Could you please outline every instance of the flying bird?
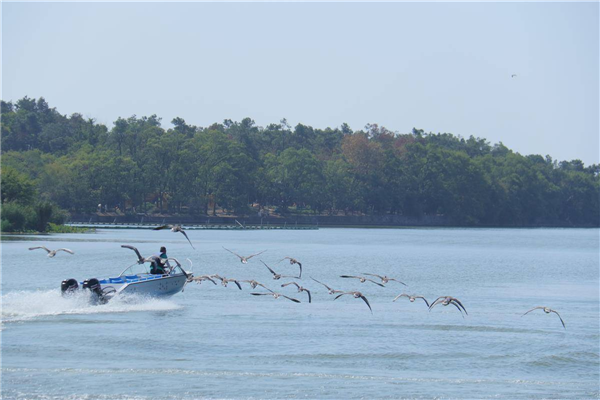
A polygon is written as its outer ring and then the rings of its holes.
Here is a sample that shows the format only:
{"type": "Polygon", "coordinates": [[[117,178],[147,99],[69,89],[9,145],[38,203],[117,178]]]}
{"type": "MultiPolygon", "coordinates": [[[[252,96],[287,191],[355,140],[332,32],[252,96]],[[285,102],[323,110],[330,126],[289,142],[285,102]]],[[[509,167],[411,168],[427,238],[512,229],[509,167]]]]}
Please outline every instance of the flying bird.
{"type": "Polygon", "coordinates": [[[199,283],[197,284],[201,284],[202,281],[207,281],[205,280],[211,281],[214,285],[218,285],[217,284],[209,275],[203,275],[199,276],[196,276],[189,279],[188,278],[188,282],[192,282],[193,281],[199,283]]]}
{"type": "Polygon", "coordinates": [[[258,286],[260,286],[268,290],[271,290],[262,284],[254,280],[241,280],[238,282],[244,282],[249,283],[252,289],[254,289],[258,286]]]}
{"type": "Polygon", "coordinates": [[[292,278],[299,279],[299,277],[283,275],[278,274],[274,271],[265,263],[261,260],[261,261],[269,270],[273,275],[273,279],[276,280],[278,280],[283,277],[284,278],[292,278]]]}
{"type": "Polygon", "coordinates": [[[244,264],[247,264],[249,259],[253,257],[261,254],[265,252],[267,250],[248,256],[241,256],[234,252],[224,247],[223,247],[224,249],[240,258],[240,262],[244,264]]]}
{"type": "Polygon", "coordinates": [[[141,255],[139,251],[136,247],[129,245],[121,245],[122,248],[125,248],[133,250],[136,254],[138,258],[138,264],[143,264],[145,261],[146,263],[146,258],[145,258],[141,255]]]}
{"type": "Polygon", "coordinates": [[[327,288],[329,294],[331,295],[337,293],[343,293],[343,291],[339,290],[335,290],[331,288],[323,283],[311,277],[314,281],[322,285],[326,288],[327,288]]]}
{"type": "Polygon", "coordinates": [[[426,299],[422,296],[412,295],[410,295],[403,293],[394,298],[393,301],[395,302],[398,298],[402,297],[406,297],[411,301],[409,302],[413,302],[418,298],[422,299],[426,304],[429,308],[429,304],[426,299]]]}
{"type": "Polygon", "coordinates": [[[307,292],[309,301],[310,304],[311,302],[311,294],[309,290],[299,285],[295,282],[291,282],[283,284],[282,283],[281,287],[285,287],[292,284],[296,286],[298,290],[296,290],[300,293],[303,291],[307,292]]]}
{"type": "Polygon", "coordinates": [[[187,235],[183,229],[180,225],[174,225],[168,224],[166,225],[160,226],[152,229],[155,230],[169,229],[173,232],[181,232],[186,238],[194,250],[195,248],[187,235]]]}
{"type": "Polygon", "coordinates": [[[442,304],[443,306],[447,306],[451,304],[455,306],[461,312],[461,316],[463,310],[468,316],[468,313],[462,304],[459,300],[453,297],[447,296],[442,296],[438,298],[429,306],[429,310],[431,310],[434,306],[438,304],[442,304]]]}
{"type": "Polygon", "coordinates": [[[56,250],[50,250],[44,246],[40,246],[36,247],[32,247],[28,250],[42,249],[48,252],[47,257],[53,258],[59,251],[64,251],[71,254],[75,254],[72,250],[64,248],[60,248],[56,250]]]}
{"type": "Polygon", "coordinates": [[[269,296],[269,295],[276,299],[280,298],[278,297],[283,297],[291,301],[298,303],[300,303],[300,301],[294,298],[289,297],[275,292],[269,289],[266,290],[268,290],[272,293],[253,293],[255,292],[250,293],[251,295],[258,296],[265,296],[265,295],[269,296]]]}
{"type": "Polygon", "coordinates": [[[512,73],[511,78],[517,77],[517,74],[513,74],[512,73]]]}
{"type": "Polygon", "coordinates": [[[289,257],[284,257],[286,258],[280,259],[278,263],[284,260],[288,259],[290,263],[290,265],[298,264],[299,266],[300,271],[299,278],[301,277],[302,271],[302,264],[297,260],[293,258],[289,257]]]}
{"type": "Polygon", "coordinates": [[[354,276],[342,275],[341,278],[352,278],[359,279],[361,283],[366,283],[364,282],[369,281],[373,283],[382,287],[384,287],[384,285],[368,278],[363,277],[359,276],[354,276]]]}
{"type": "Polygon", "coordinates": [[[394,281],[400,283],[405,286],[409,286],[404,283],[396,279],[392,278],[390,278],[384,275],[385,276],[376,275],[378,274],[362,273],[365,275],[373,276],[377,277],[381,280],[383,284],[387,284],[390,281],[394,281]]]}
{"type": "Polygon", "coordinates": [[[539,306],[528,311],[524,314],[522,316],[526,315],[528,313],[537,309],[541,309],[547,314],[551,313],[551,312],[556,314],[559,318],[564,328],[566,329],[565,323],[557,311],[551,309],[547,307],[539,306]]]}
{"type": "Polygon", "coordinates": [[[347,294],[351,295],[355,298],[361,298],[367,305],[373,314],[372,309],[368,301],[364,295],[361,294],[363,293],[356,291],[352,291],[350,292],[344,292],[335,297],[334,300],[336,300],[340,297],[347,294]]]}
{"type": "Polygon", "coordinates": [[[228,283],[232,282],[236,284],[238,286],[239,290],[242,290],[242,288],[239,282],[235,279],[222,277],[218,275],[212,275],[211,278],[215,278],[220,280],[222,285],[222,286],[227,287],[228,285],[228,283]]]}

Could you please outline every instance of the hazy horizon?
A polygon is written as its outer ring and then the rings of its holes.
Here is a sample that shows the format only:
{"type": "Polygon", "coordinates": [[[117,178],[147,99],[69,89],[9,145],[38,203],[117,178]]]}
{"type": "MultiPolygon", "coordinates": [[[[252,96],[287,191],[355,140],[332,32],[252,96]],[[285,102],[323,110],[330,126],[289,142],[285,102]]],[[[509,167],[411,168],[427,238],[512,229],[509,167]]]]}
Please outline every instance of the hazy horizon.
{"type": "Polygon", "coordinates": [[[166,128],[174,117],[181,117],[189,124],[205,126],[228,119],[238,121],[250,116],[260,127],[286,118],[292,126],[301,123],[322,129],[348,123],[353,130],[363,129],[367,123],[376,123],[398,133],[408,133],[415,127],[429,132],[481,137],[523,154],[549,155],[558,160],[580,159],[587,165],[599,162],[599,3],[251,3],[3,3],[2,8],[2,100],[43,97],[62,114],[80,113],[110,127],[118,117],[158,115],[166,128]]]}

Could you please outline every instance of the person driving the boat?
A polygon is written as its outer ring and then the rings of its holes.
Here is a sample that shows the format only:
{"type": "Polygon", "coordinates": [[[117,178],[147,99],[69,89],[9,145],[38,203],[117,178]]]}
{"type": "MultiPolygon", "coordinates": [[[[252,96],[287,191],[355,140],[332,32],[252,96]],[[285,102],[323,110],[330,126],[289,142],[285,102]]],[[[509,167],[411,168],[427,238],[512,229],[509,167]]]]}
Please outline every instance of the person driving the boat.
{"type": "Polygon", "coordinates": [[[166,274],[165,267],[170,267],[170,266],[166,252],[166,247],[162,246],[160,249],[160,253],[156,255],[152,256],[151,274],[166,274]]]}

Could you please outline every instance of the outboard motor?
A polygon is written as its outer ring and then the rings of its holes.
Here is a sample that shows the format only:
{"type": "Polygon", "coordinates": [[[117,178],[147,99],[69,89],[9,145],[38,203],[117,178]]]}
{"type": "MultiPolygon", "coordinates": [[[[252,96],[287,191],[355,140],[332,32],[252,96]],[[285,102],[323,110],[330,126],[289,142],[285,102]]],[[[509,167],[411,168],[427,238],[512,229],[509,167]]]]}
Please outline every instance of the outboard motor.
{"type": "Polygon", "coordinates": [[[104,304],[109,300],[104,297],[104,294],[98,279],[94,278],[90,278],[83,282],[83,289],[87,289],[91,291],[93,301],[96,303],[104,304]]]}
{"type": "Polygon", "coordinates": [[[79,285],[76,279],[70,278],[72,279],[67,279],[62,281],[61,284],[61,292],[62,296],[72,295],[75,292],[79,289],[79,285]]]}

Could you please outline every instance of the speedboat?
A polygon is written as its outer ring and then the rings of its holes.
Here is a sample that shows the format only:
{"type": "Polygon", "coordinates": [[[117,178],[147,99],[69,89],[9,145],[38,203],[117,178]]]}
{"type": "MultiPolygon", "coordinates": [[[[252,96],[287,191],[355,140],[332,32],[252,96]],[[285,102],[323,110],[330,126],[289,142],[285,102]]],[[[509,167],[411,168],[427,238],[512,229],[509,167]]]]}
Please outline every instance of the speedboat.
{"type": "Polygon", "coordinates": [[[171,296],[182,291],[187,283],[191,280],[193,274],[184,270],[180,263],[174,258],[168,259],[175,261],[176,265],[165,267],[165,274],[152,274],[150,265],[142,264],[136,264],[125,269],[119,276],[99,279],[93,278],[80,282],[75,279],[68,279],[61,282],[61,293],[66,296],[77,292],[80,290],[89,290],[93,304],[103,304],[107,302],[115,296],[125,294],[132,294],[156,297],[171,296]]]}

